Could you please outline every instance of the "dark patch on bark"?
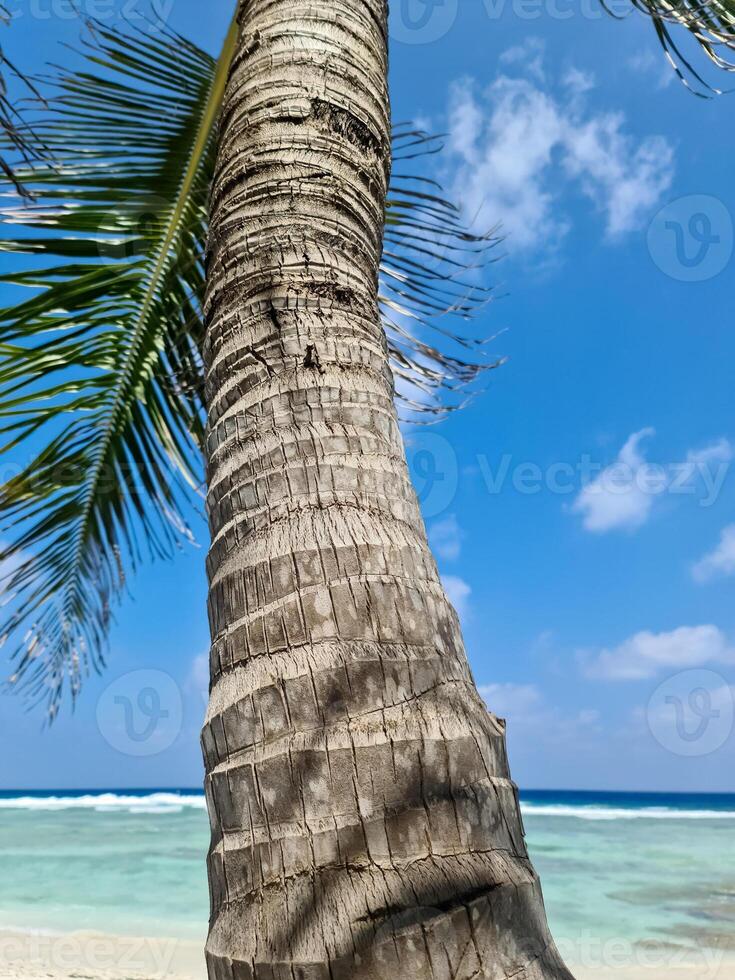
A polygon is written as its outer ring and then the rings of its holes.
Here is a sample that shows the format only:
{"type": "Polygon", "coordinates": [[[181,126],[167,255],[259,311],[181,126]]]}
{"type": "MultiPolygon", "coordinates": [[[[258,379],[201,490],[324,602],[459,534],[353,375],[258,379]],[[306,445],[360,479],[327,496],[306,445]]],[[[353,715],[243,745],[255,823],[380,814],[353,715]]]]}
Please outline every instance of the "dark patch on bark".
{"type": "Polygon", "coordinates": [[[330,300],[336,305],[344,309],[349,309],[353,308],[355,296],[352,290],[346,287],[336,285],[332,282],[314,281],[306,284],[309,295],[330,300]]]}
{"type": "Polygon", "coordinates": [[[282,327],[277,309],[276,309],[275,305],[271,302],[268,312],[269,317],[273,325],[280,334],[282,327]]]}
{"type": "Polygon", "coordinates": [[[315,119],[323,121],[332,132],[344,137],[352,144],[359,147],[368,152],[382,155],[385,149],[382,142],[361,119],[346,109],[329,102],[316,98],[312,103],[312,114],[315,119]]]}
{"type": "Polygon", "coordinates": [[[316,370],[320,373],[324,373],[324,370],[320,362],[318,354],[314,345],[307,345],[305,356],[303,363],[304,368],[312,368],[316,370]]]}
{"type": "Polygon", "coordinates": [[[432,898],[427,905],[414,908],[408,908],[396,906],[387,906],[373,911],[356,921],[386,924],[390,920],[395,920],[395,928],[402,928],[434,917],[436,913],[449,913],[463,907],[468,907],[473,901],[489,896],[499,885],[485,884],[471,890],[457,894],[446,900],[440,901],[432,898]]]}

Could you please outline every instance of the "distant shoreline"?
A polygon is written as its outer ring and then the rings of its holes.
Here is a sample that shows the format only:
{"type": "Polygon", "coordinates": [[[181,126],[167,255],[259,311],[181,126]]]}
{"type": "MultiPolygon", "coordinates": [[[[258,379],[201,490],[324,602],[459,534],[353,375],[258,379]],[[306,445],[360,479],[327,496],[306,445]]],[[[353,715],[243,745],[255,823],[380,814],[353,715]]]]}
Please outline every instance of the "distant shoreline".
{"type": "MultiPolygon", "coordinates": [[[[642,800],[647,799],[703,800],[716,799],[735,803],[735,789],[730,792],[693,792],[682,790],[662,791],[612,790],[592,790],[563,788],[555,789],[521,788],[520,793],[522,798],[553,796],[603,799],[613,797],[642,800]]],[[[99,795],[112,793],[137,796],[155,793],[172,793],[186,795],[204,795],[202,786],[152,786],[142,787],[115,786],[70,788],[60,787],[30,789],[13,787],[0,789],[0,798],[12,798],[18,796],[34,797],[99,795]]]]}

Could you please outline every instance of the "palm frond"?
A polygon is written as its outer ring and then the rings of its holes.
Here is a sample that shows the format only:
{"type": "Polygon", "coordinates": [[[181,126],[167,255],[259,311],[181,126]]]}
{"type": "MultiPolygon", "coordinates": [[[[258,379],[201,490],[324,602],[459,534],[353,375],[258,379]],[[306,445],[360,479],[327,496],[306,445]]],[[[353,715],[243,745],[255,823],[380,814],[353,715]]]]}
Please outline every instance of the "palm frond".
{"type": "Polygon", "coordinates": [[[394,167],[387,205],[384,251],[381,266],[381,306],[397,387],[399,407],[407,409],[413,422],[424,416],[435,420],[464,404],[469,385],[487,371],[499,366],[503,360],[488,360],[483,352],[490,338],[474,337],[455,324],[474,320],[491,299],[492,289],[485,284],[485,273],[500,239],[496,228],[479,235],[467,229],[458,208],[442,196],[439,183],[424,177],[403,170],[403,161],[441,152],[442,138],[404,125],[394,127],[393,140],[394,167]]]}
{"type": "MultiPolygon", "coordinates": [[[[236,39],[234,22],[218,62],[176,34],[111,31],[93,22],[84,43],[86,66],[74,72],[61,70],[43,83],[50,109],[25,134],[47,147],[48,156],[18,172],[34,201],[4,209],[13,237],[0,242],[0,251],[28,257],[25,269],[0,278],[8,286],[30,289],[30,297],[0,310],[0,453],[27,454],[28,462],[0,488],[0,509],[13,542],[0,553],[7,569],[5,588],[15,596],[3,639],[13,639],[14,687],[47,704],[53,717],[66,690],[75,698],[85,673],[103,667],[112,612],[128,577],[144,556],[167,556],[190,536],[186,522],[192,490],[203,481],[200,449],[203,433],[202,311],[208,194],[215,157],[215,123],[236,39]]],[[[494,363],[483,356],[481,343],[454,332],[451,322],[469,320],[489,298],[477,275],[497,241],[496,235],[478,236],[463,229],[458,213],[430,180],[400,172],[401,161],[439,150],[440,141],[408,127],[397,127],[394,143],[397,166],[388,204],[380,298],[395,372],[408,409],[433,415],[459,405],[462,390],[494,363]]]]}
{"type": "Polygon", "coordinates": [[[652,19],[658,39],[673,70],[682,82],[697,95],[705,97],[709,94],[723,94],[723,90],[709,82],[685,53],[672,32],[672,28],[681,28],[690,35],[710,62],[718,69],[728,73],[735,73],[735,0],[633,0],[634,6],[652,19]]]}
{"type": "Polygon", "coordinates": [[[34,126],[53,160],[18,172],[36,200],[5,212],[5,220],[26,233],[1,242],[2,251],[43,257],[43,266],[3,276],[0,282],[33,289],[32,296],[0,311],[0,452],[32,452],[27,464],[0,488],[0,507],[15,536],[0,558],[12,567],[5,586],[15,598],[4,639],[28,631],[12,652],[15,679],[32,698],[46,700],[53,713],[66,687],[75,698],[84,673],[102,666],[112,607],[123,587],[126,566],[136,567],[144,547],[151,556],[167,556],[187,537],[185,487],[202,479],[196,447],[202,433],[199,298],[203,289],[207,199],[212,170],[213,132],[236,36],[232,30],[219,64],[177,35],[119,34],[96,23],[86,41],[87,71],[60,72],[47,82],[55,91],[53,112],[34,126]]]}

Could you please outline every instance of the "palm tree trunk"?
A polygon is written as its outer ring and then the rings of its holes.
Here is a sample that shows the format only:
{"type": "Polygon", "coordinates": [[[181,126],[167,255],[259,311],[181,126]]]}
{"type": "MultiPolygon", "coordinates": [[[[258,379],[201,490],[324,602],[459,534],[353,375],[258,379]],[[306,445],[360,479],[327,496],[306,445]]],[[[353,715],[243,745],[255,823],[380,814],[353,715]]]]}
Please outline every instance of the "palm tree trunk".
{"type": "Polygon", "coordinates": [[[488,713],[475,688],[462,644],[458,620],[442,589],[407,470],[376,297],[385,198],[391,162],[387,85],[386,0],[242,0],[242,32],[225,99],[212,204],[206,339],[210,550],[211,700],[203,736],[212,837],[209,864],[212,912],[207,952],[209,975],[217,980],[330,980],[389,978],[569,978],[548,934],[539,886],[525,849],[515,786],[509,778],[503,723],[488,713]]]}

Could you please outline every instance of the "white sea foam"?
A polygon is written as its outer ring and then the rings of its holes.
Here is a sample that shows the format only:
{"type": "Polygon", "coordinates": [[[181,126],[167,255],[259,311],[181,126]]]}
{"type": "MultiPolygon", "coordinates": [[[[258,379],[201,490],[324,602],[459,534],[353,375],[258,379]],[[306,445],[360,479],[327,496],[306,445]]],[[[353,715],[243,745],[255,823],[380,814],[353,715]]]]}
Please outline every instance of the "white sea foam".
{"type": "Polygon", "coordinates": [[[112,793],[92,794],[77,797],[60,795],[44,797],[24,796],[0,798],[0,809],[47,810],[89,809],[101,812],[111,812],[124,811],[134,813],[179,813],[185,808],[205,809],[206,805],[204,795],[168,793],[160,792],[142,796],[136,796],[112,793]]]}
{"type": "MultiPolygon", "coordinates": [[[[51,811],[79,809],[100,812],[126,812],[138,814],[175,814],[187,809],[205,810],[206,805],[204,796],[190,793],[155,792],[147,795],[137,796],[114,793],[89,794],[77,797],[60,795],[40,797],[20,795],[16,797],[0,798],[0,809],[17,809],[51,811]]],[[[689,809],[670,807],[621,807],[585,804],[564,804],[523,802],[521,806],[523,814],[530,817],[548,817],[573,818],[590,821],[637,820],[735,820],[735,811],[704,809],[689,809]]]]}
{"type": "Polygon", "coordinates": [[[704,819],[735,820],[735,812],[720,810],[698,810],[663,807],[622,808],[588,805],[541,804],[522,803],[521,808],[524,815],[533,816],[560,817],[574,818],[592,821],[605,821],[643,819],[666,820],[699,820],[704,819]]]}

